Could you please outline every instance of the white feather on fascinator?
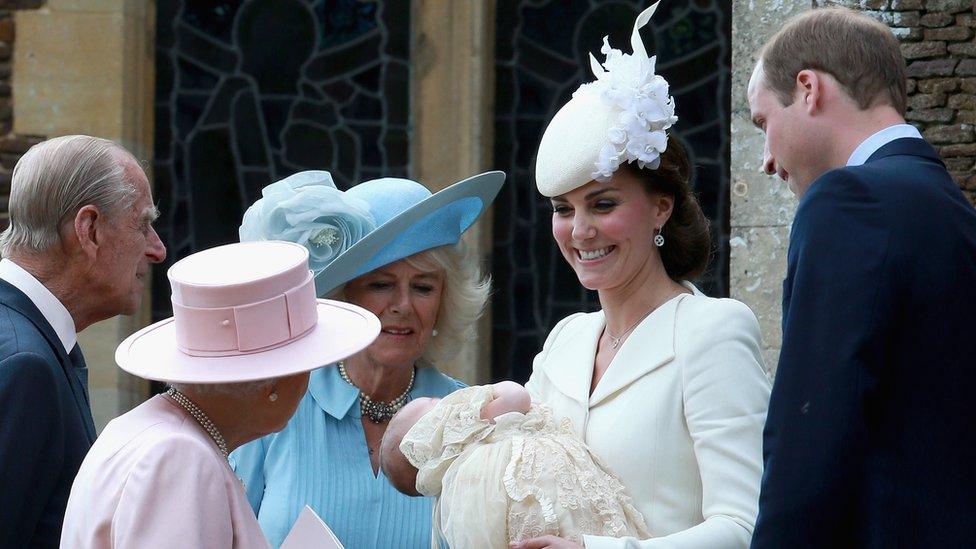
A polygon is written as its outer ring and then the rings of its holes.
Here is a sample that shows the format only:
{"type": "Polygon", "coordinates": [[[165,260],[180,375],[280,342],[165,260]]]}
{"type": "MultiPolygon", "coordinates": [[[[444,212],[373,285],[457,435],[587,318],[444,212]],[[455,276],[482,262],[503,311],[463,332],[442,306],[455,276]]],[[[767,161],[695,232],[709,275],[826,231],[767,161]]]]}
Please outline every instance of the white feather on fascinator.
{"type": "Polygon", "coordinates": [[[642,168],[656,169],[667,146],[667,131],[676,121],[674,101],[670,95],[667,81],[655,72],[656,56],[649,57],[638,32],[658,9],[659,1],[638,15],[631,36],[632,55],[610,47],[606,36],[600,52],[606,56],[602,64],[591,54],[591,69],[597,79],[578,88],[571,100],[556,113],[543,135],[536,160],[536,180],[539,193],[549,197],[564,194],[593,180],[607,181],[622,163],[635,162],[642,168]]]}

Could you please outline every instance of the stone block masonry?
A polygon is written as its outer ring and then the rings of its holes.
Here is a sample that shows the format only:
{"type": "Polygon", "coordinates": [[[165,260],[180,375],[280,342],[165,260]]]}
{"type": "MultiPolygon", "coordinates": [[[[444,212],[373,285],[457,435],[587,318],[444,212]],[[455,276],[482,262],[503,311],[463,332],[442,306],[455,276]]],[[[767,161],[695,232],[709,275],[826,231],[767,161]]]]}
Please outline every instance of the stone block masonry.
{"type": "Polygon", "coordinates": [[[0,0],[0,232],[8,227],[8,210],[11,176],[13,167],[26,150],[45,138],[33,136],[20,136],[12,134],[13,122],[13,98],[11,93],[12,61],[12,53],[16,34],[15,30],[14,11],[22,9],[36,9],[45,3],[41,0],[0,0]]]}
{"type": "Polygon", "coordinates": [[[905,117],[938,149],[955,181],[972,203],[976,206],[976,0],[824,0],[814,5],[840,5],[864,11],[889,26],[901,42],[902,52],[908,64],[908,111],[905,117]]]}

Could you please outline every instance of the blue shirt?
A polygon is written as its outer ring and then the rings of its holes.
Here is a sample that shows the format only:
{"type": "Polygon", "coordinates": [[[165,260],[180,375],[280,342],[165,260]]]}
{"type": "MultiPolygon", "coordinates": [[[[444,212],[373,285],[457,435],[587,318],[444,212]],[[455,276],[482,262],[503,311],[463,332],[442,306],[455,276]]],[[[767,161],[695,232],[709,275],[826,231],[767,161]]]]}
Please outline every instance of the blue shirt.
{"type": "MultiPolygon", "coordinates": [[[[395,490],[381,471],[374,477],[362,427],[358,390],[341,379],[336,366],[328,366],[311,373],[308,391],[284,430],[243,445],[230,455],[231,465],[244,482],[249,500],[270,543],[275,547],[280,546],[305,504],[316,511],[347,549],[386,547],[430,547],[432,499],[425,497],[409,497],[395,490]]],[[[414,386],[409,394],[411,400],[420,397],[441,397],[465,386],[433,368],[417,368],[414,386]]]]}

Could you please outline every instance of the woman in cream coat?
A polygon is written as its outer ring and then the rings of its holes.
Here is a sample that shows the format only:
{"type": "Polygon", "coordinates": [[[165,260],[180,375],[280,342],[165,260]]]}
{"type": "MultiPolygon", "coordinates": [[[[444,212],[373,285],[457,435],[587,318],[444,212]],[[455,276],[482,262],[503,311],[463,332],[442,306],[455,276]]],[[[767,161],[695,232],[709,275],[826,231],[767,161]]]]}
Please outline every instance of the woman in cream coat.
{"type": "MultiPolygon", "coordinates": [[[[752,312],[739,301],[706,297],[686,281],[704,271],[710,248],[707,223],[690,188],[690,166],[684,150],[666,132],[676,120],[665,80],[654,73],[636,31],[653,14],[653,7],[637,18],[631,56],[607,48],[606,73],[596,64],[598,82],[583,86],[555,116],[541,142],[536,173],[539,190],[553,201],[553,236],[584,287],[598,291],[603,311],[572,315],[556,325],[535,361],[528,387],[534,398],[552,407],[557,417],[568,418],[593,451],[621,478],[655,538],[643,541],[585,536],[584,547],[697,548],[747,548],[755,522],[762,468],[761,437],[771,387],[761,360],[759,326],[752,312]]],[[[579,546],[566,540],[547,536],[512,545],[525,548],[579,546]]]]}
{"type": "MultiPolygon", "coordinates": [[[[607,321],[604,312],[571,315],[555,327],[537,358],[528,387],[536,399],[552,407],[557,415],[568,418],[590,447],[621,478],[655,538],[637,545],[644,548],[671,547],[703,548],[748,547],[756,517],[761,469],[761,435],[770,387],[760,364],[758,325],[748,307],[734,300],[707,298],[698,291],[678,295],[657,308],[632,331],[591,393],[594,360],[604,336],[607,321]]],[[[586,548],[626,546],[622,540],[587,537],[586,548]]]]}

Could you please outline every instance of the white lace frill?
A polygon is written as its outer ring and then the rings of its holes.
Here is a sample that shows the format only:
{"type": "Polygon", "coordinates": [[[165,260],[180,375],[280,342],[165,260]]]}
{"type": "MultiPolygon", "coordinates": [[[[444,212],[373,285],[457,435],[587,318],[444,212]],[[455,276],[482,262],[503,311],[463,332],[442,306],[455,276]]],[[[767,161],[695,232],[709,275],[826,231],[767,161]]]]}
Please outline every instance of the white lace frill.
{"type": "Polygon", "coordinates": [[[571,429],[568,421],[557,424],[548,408],[535,403],[527,414],[512,412],[499,416],[494,424],[480,418],[480,411],[492,398],[491,387],[470,387],[450,394],[407,433],[400,447],[407,459],[418,468],[417,490],[426,495],[437,496],[434,530],[442,535],[452,548],[505,547],[510,542],[552,533],[581,543],[583,534],[623,537],[650,538],[644,521],[617,477],[591,452],[571,429]]]}
{"type": "Polygon", "coordinates": [[[606,141],[599,154],[592,177],[598,181],[606,182],[623,162],[635,162],[642,168],[656,169],[660,163],[660,155],[667,149],[667,131],[676,121],[674,100],[669,94],[669,84],[662,76],[655,74],[656,56],[648,57],[638,32],[649,20],[658,6],[659,2],[638,15],[631,37],[632,55],[610,47],[608,37],[604,37],[601,53],[606,57],[602,65],[591,53],[590,57],[591,69],[598,80],[581,86],[574,94],[595,93],[618,114],[614,125],[609,129],[606,141]]]}

